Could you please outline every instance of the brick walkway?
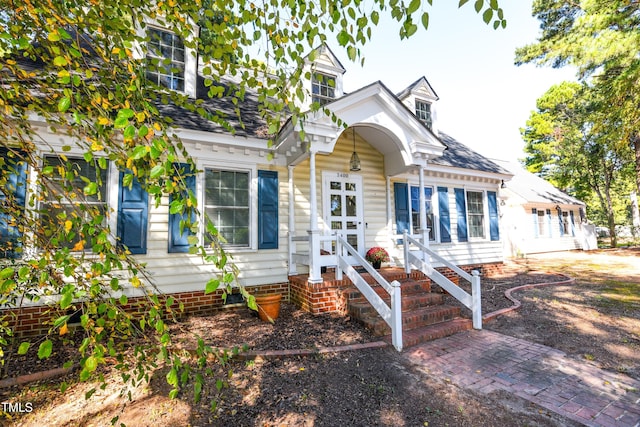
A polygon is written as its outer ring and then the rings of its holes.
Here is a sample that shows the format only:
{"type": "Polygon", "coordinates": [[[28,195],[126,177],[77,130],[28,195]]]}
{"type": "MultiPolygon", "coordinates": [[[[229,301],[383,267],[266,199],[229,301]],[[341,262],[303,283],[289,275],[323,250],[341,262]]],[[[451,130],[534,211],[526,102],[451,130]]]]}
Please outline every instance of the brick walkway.
{"type": "Polygon", "coordinates": [[[613,426],[640,427],[640,382],[625,376],[602,370],[590,364],[569,359],[565,353],[548,347],[486,330],[462,332],[452,336],[421,344],[406,350],[402,356],[425,372],[446,378],[458,386],[487,393],[497,390],[505,390],[570,419],[588,426],[613,426]]]}

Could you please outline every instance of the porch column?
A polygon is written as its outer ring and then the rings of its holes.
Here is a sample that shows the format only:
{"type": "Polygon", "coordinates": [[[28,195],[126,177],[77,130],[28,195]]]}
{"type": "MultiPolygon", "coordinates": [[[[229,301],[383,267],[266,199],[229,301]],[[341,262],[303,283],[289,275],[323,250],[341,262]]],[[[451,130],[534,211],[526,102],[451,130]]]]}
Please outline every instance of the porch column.
{"type": "Polygon", "coordinates": [[[310,229],[308,230],[309,238],[309,276],[308,281],[312,283],[318,283],[322,282],[320,259],[320,232],[318,228],[318,208],[317,197],[316,174],[316,153],[310,150],[310,229]]]}
{"type": "Polygon", "coordinates": [[[429,247],[429,230],[427,226],[427,219],[425,207],[426,205],[426,201],[424,191],[424,167],[420,165],[419,170],[419,202],[420,206],[419,211],[421,228],[420,231],[422,235],[422,242],[425,247],[429,247]]]}
{"type": "Polygon", "coordinates": [[[293,260],[293,255],[296,251],[296,242],[292,240],[295,235],[295,204],[294,181],[293,179],[294,175],[294,166],[289,165],[288,168],[288,217],[289,243],[288,247],[289,255],[289,275],[293,275],[297,274],[297,268],[296,264],[293,260]]]}

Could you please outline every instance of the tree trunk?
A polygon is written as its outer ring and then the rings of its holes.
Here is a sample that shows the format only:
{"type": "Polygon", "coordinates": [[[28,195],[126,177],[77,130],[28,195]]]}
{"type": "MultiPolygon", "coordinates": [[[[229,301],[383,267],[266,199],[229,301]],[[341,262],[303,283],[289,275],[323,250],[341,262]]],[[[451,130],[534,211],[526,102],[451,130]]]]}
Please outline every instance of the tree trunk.
{"type": "MultiPolygon", "coordinates": [[[[635,133],[631,138],[631,142],[632,146],[635,156],[635,169],[636,175],[635,173],[636,183],[636,189],[635,193],[640,197],[640,133],[635,133]]],[[[640,216],[640,208],[636,207],[636,211],[632,217],[635,218],[640,216]]]]}

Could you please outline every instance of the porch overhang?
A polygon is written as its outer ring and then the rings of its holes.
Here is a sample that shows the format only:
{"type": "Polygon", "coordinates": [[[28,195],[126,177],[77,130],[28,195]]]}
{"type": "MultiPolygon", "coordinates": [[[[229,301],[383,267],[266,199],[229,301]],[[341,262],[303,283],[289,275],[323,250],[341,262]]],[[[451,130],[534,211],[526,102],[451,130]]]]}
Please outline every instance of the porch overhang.
{"type": "Polygon", "coordinates": [[[392,176],[426,164],[428,160],[442,155],[446,147],[429,129],[380,82],[376,82],[353,93],[344,96],[326,105],[330,115],[323,111],[309,112],[302,122],[294,123],[291,119],[284,125],[276,139],[275,150],[287,159],[287,163],[295,165],[305,158],[310,150],[318,154],[332,154],[339,136],[346,128],[355,127],[357,133],[385,157],[385,175],[392,176]],[[331,117],[335,117],[345,125],[338,125],[331,117]]]}

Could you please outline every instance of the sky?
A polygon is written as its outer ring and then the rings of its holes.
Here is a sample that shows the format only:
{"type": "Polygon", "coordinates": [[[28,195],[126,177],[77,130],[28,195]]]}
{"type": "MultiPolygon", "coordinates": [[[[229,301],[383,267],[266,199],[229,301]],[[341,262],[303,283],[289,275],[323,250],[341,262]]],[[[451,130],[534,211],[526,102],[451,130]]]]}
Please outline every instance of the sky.
{"type": "Polygon", "coordinates": [[[401,41],[398,34],[398,24],[390,18],[382,19],[373,32],[372,40],[361,49],[366,62],[363,67],[348,60],[345,52],[336,46],[330,46],[347,71],[343,78],[345,91],[350,92],[380,79],[393,93],[398,93],[424,75],[438,96],[437,109],[438,128],[476,151],[490,158],[514,161],[524,157],[523,144],[519,129],[524,127],[531,112],[535,110],[536,100],[552,86],[565,80],[575,80],[575,71],[569,68],[557,69],[527,65],[518,67],[514,65],[515,49],[534,42],[540,34],[539,21],[531,15],[531,0],[499,0],[507,21],[506,29],[494,30],[492,25],[486,25],[475,11],[472,0],[459,9],[457,0],[433,0],[433,8],[423,1],[431,17],[427,32],[423,27],[410,39],[401,41]]]}

